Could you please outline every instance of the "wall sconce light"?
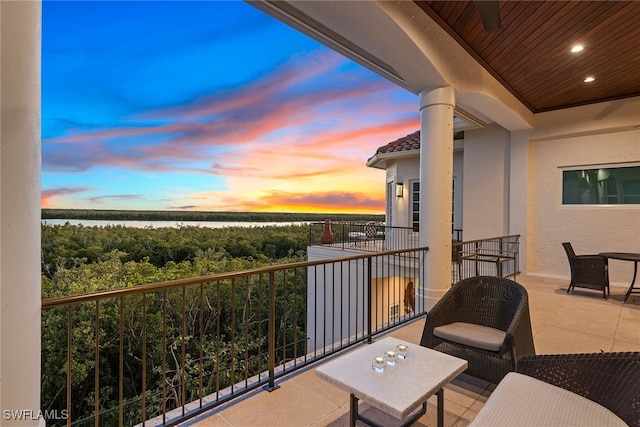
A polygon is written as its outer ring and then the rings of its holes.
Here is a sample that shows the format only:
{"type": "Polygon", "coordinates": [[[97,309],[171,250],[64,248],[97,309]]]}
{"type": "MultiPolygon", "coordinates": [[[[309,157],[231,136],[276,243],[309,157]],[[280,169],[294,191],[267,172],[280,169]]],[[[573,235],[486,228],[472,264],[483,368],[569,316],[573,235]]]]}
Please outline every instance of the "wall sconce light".
{"type": "Polygon", "coordinates": [[[397,183],[396,186],[396,196],[399,197],[403,197],[403,184],[401,183],[397,183]]]}

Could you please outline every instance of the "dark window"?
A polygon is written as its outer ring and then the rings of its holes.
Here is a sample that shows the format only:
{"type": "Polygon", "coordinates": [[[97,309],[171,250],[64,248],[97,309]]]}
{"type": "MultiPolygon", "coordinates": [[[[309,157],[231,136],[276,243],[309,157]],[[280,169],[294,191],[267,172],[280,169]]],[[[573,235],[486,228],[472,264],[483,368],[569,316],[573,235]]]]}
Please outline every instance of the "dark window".
{"type": "Polygon", "coordinates": [[[566,205],[574,205],[578,204],[595,205],[603,204],[607,205],[624,204],[640,204],[640,166],[633,166],[629,167],[617,167],[563,170],[562,175],[562,203],[566,205]]]}
{"type": "Polygon", "coordinates": [[[412,214],[412,223],[413,231],[417,232],[419,231],[420,205],[419,201],[420,199],[420,182],[412,182],[411,192],[412,214]]]}

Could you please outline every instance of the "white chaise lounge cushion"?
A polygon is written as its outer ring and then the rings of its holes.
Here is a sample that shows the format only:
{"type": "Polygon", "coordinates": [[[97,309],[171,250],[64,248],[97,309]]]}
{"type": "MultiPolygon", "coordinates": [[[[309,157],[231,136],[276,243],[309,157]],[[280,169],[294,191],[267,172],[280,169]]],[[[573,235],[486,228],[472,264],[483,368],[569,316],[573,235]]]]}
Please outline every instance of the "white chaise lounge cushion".
{"type": "Polygon", "coordinates": [[[625,422],[608,409],[590,400],[569,391],[522,374],[510,372],[500,382],[476,417],[469,425],[475,427],[545,427],[588,426],[601,427],[628,426],[625,422]]]}
{"type": "Polygon", "coordinates": [[[505,332],[497,329],[479,325],[462,322],[456,322],[442,326],[435,327],[433,331],[434,335],[442,339],[477,348],[492,351],[498,351],[505,340],[506,334],[505,332]]]}

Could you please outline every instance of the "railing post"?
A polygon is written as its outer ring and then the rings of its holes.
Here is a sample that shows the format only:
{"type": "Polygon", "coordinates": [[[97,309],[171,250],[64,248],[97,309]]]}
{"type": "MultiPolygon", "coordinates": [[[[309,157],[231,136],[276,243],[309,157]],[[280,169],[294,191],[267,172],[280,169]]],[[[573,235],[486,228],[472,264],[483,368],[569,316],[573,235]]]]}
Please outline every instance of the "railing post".
{"type": "Polygon", "coordinates": [[[515,255],[514,268],[514,276],[515,278],[515,274],[519,273],[519,236],[518,234],[515,238],[515,252],[514,257],[515,255]]]}
{"type": "Polygon", "coordinates": [[[367,343],[372,343],[372,334],[373,336],[372,322],[372,273],[371,256],[364,259],[367,264],[365,283],[367,284],[368,291],[367,292],[367,328],[368,332],[367,337],[367,343]]]}
{"type": "Polygon", "coordinates": [[[71,371],[72,363],[72,338],[73,334],[72,329],[72,318],[71,305],[68,305],[67,308],[67,384],[66,382],[67,390],[67,403],[66,405],[68,417],[67,420],[67,426],[70,427],[71,425],[71,407],[72,395],[71,391],[72,385],[72,369],[71,371]]]}
{"type": "Polygon", "coordinates": [[[269,309],[268,332],[268,359],[269,379],[269,383],[263,387],[264,389],[270,392],[279,388],[279,386],[275,385],[275,369],[276,347],[276,305],[275,303],[276,295],[275,272],[270,270],[269,275],[269,309]]]}
{"type": "Polygon", "coordinates": [[[99,427],[100,401],[100,388],[99,384],[100,374],[100,308],[100,301],[96,299],[95,304],[95,358],[94,381],[94,413],[95,427],[99,427]]]}
{"type": "Polygon", "coordinates": [[[475,256],[475,276],[477,277],[480,275],[479,272],[478,253],[479,251],[480,244],[481,243],[477,242],[475,244],[475,252],[474,250],[475,256]]]}

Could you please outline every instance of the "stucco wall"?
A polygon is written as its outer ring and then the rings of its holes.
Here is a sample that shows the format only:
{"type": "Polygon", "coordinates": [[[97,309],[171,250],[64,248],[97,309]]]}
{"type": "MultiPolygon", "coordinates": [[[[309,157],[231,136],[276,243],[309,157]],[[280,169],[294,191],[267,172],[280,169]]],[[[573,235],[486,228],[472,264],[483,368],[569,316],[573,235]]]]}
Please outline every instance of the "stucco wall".
{"type": "MultiPolygon", "coordinates": [[[[528,271],[533,274],[555,277],[570,277],[569,266],[561,242],[570,241],[577,254],[590,254],[608,251],[640,252],[640,205],[598,206],[563,206],[561,202],[561,167],[591,165],[636,161],[640,161],[640,129],[600,134],[529,142],[528,259],[528,271]]],[[[632,275],[632,263],[616,261],[610,261],[610,281],[628,285],[632,275]]]]}
{"type": "MultiPolygon", "coordinates": [[[[388,162],[386,176],[386,183],[392,183],[401,182],[404,186],[404,194],[402,198],[394,198],[394,204],[393,225],[401,227],[412,227],[411,194],[412,182],[419,181],[420,177],[419,162],[419,153],[417,149],[414,156],[401,158],[388,162]]],[[[455,195],[456,211],[456,216],[454,222],[454,227],[464,229],[463,216],[463,202],[464,164],[464,155],[462,149],[458,149],[453,152],[453,174],[456,179],[458,187],[455,195]]]]}
{"type": "Polygon", "coordinates": [[[456,150],[453,154],[454,158],[453,169],[453,175],[455,184],[454,193],[454,202],[455,210],[454,208],[453,229],[464,229],[463,218],[463,211],[464,207],[463,202],[463,187],[464,181],[463,177],[464,159],[464,154],[462,150],[456,150]]]}
{"type": "MultiPolygon", "coordinates": [[[[568,279],[570,275],[568,264],[561,243],[571,241],[577,253],[595,253],[607,251],[621,251],[640,252],[640,206],[618,206],[614,207],[560,206],[560,166],[575,166],[640,161],[640,97],[536,115],[536,127],[529,130],[511,133],[494,124],[478,130],[465,132],[464,158],[454,155],[454,174],[463,165],[463,239],[468,240],[508,234],[520,234],[520,272],[527,274],[568,279]]],[[[395,219],[397,225],[409,225],[409,180],[419,178],[418,159],[404,159],[388,171],[387,179],[404,181],[406,195],[400,200],[395,219]]],[[[613,285],[628,286],[633,272],[633,263],[611,260],[611,280],[613,285]]]]}
{"type": "Polygon", "coordinates": [[[504,235],[508,234],[509,156],[510,133],[496,125],[491,125],[482,129],[465,132],[464,157],[463,206],[464,241],[504,235]]]}
{"type": "Polygon", "coordinates": [[[18,426],[45,426],[45,419],[8,419],[6,411],[22,411],[20,414],[37,413],[40,408],[41,326],[40,199],[41,134],[40,129],[41,34],[42,8],[40,2],[30,1],[4,2],[0,3],[0,144],[0,235],[0,395],[0,409],[5,425],[18,426]]]}
{"type": "Polygon", "coordinates": [[[395,197],[394,201],[396,210],[396,214],[394,220],[394,225],[402,227],[411,227],[411,208],[410,204],[411,198],[411,183],[415,180],[419,180],[419,156],[416,150],[416,156],[412,157],[399,159],[395,162],[395,166],[394,170],[396,174],[396,178],[397,182],[402,182],[404,186],[404,193],[402,198],[395,197]]]}

